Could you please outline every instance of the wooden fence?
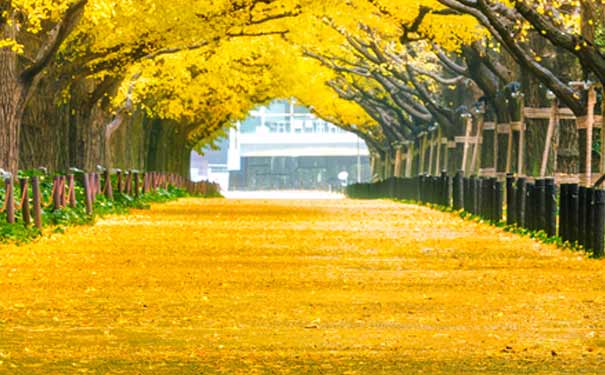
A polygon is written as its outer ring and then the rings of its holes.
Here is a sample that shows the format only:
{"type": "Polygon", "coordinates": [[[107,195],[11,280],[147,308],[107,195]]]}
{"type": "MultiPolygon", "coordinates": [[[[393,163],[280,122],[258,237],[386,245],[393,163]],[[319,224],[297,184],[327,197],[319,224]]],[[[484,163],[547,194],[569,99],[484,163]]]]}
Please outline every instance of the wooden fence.
{"type": "Polygon", "coordinates": [[[5,195],[3,205],[0,209],[0,213],[5,213],[6,221],[12,224],[16,223],[16,211],[21,210],[21,220],[25,226],[29,226],[33,220],[34,226],[42,228],[42,211],[44,207],[54,211],[69,207],[74,208],[82,204],[88,214],[93,214],[95,202],[100,194],[109,200],[114,201],[114,191],[131,197],[138,197],[147,193],[156,191],[161,188],[166,189],[170,186],[182,189],[193,195],[213,195],[219,193],[219,185],[205,181],[199,182],[193,182],[175,173],[126,171],[115,170],[112,174],[108,169],[100,173],[80,173],[40,177],[36,176],[16,179],[10,176],[4,178],[5,195]],[[52,178],[52,190],[47,194],[48,199],[44,201],[41,185],[41,178],[52,178]],[[76,186],[82,186],[84,193],[78,202],[76,191],[76,186]],[[18,182],[18,196],[14,193],[18,182]]]}
{"type": "Polygon", "coordinates": [[[558,188],[553,178],[533,179],[508,175],[505,182],[501,181],[494,177],[465,177],[460,170],[455,176],[450,176],[445,172],[440,176],[421,175],[407,178],[390,178],[380,182],[363,184],[355,184],[347,187],[347,195],[352,198],[363,199],[390,198],[409,200],[425,203],[431,203],[471,213],[494,223],[501,222],[505,213],[507,224],[535,231],[543,231],[550,237],[559,236],[562,240],[581,245],[595,256],[599,258],[604,256],[605,227],[605,190],[581,186],[575,183],[563,184],[558,188]]]}
{"type": "Polygon", "coordinates": [[[554,174],[558,183],[567,182],[577,182],[592,185],[597,177],[593,173],[593,151],[596,139],[595,132],[600,128],[599,143],[600,158],[598,171],[600,175],[605,174],[605,131],[603,127],[603,116],[594,113],[597,102],[596,84],[585,86],[586,82],[572,82],[572,86],[576,87],[580,90],[587,90],[587,116],[576,117],[570,109],[562,107],[556,98],[551,99],[551,107],[525,107],[522,94],[517,97],[520,107],[518,113],[510,113],[511,117],[519,117],[517,121],[502,123],[487,121],[485,111],[463,114],[463,133],[449,139],[443,136],[441,127],[434,127],[418,134],[416,140],[397,143],[393,145],[394,150],[393,155],[387,155],[384,165],[379,168],[373,168],[373,173],[377,178],[400,177],[411,177],[416,173],[426,173],[434,175],[445,169],[452,173],[459,169],[465,171],[465,175],[480,175],[504,178],[509,173],[515,173],[519,175],[533,174],[542,178],[550,174],[554,174]],[[576,122],[576,134],[580,139],[580,131],[585,132],[584,155],[579,155],[578,163],[584,169],[583,173],[559,170],[560,128],[563,120],[576,122]],[[541,152],[539,171],[526,171],[528,150],[527,135],[530,126],[543,126],[543,122],[536,122],[531,120],[548,120],[545,138],[538,144],[530,145],[541,152]],[[499,151],[500,140],[506,136],[506,148],[499,151]],[[482,161],[482,157],[488,157],[492,160],[489,164],[482,161]],[[483,145],[490,138],[490,148],[483,145]],[[552,173],[547,171],[552,168],[552,173]]]}

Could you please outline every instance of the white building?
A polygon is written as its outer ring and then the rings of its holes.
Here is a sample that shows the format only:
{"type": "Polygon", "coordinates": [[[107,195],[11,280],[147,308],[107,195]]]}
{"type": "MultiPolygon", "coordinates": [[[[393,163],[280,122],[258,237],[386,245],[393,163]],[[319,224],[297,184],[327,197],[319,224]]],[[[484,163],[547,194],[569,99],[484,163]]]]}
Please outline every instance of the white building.
{"type": "Polygon", "coordinates": [[[263,106],[251,111],[250,116],[230,131],[228,141],[223,143],[219,152],[207,152],[204,157],[193,155],[192,164],[192,177],[207,178],[220,183],[223,188],[250,190],[263,189],[330,189],[340,184],[338,177],[348,176],[347,182],[356,181],[364,181],[369,179],[369,154],[365,143],[356,136],[316,117],[306,108],[297,104],[294,100],[276,100],[267,106],[263,106]]]}

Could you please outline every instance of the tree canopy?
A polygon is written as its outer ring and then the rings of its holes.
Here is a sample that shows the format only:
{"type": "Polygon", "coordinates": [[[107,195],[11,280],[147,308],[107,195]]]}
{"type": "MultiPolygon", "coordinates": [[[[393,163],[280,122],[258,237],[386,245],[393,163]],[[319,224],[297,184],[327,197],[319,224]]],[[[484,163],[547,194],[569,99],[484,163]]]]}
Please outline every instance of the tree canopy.
{"type": "Polygon", "coordinates": [[[108,145],[113,134],[136,112],[177,123],[191,148],[205,145],[255,107],[274,98],[295,97],[321,117],[360,135],[377,154],[393,153],[398,143],[414,141],[423,132],[439,127],[448,138],[460,134],[461,114],[476,106],[499,122],[508,122],[513,114],[501,98],[510,97],[517,81],[524,81],[523,90],[531,90],[530,82],[537,82],[537,91],[550,91],[578,117],[586,114],[586,94],[569,83],[580,80],[605,81],[605,61],[602,23],[604,15],[601,1],[400,0],[396,1],[360,0],[339,1],[289,0],[11,0],[0,5],[0,123],[2,162],[7,169],[17,169],[21,123],[34,97],[50,95],[41,92],[44,81],[52,82],[51,100],[56,107],[75,101],[87,105],[70,107],[71,113],[99,108],[107,115],[102,119],[79,117],[80,125],[101,128],[108,145]]]}

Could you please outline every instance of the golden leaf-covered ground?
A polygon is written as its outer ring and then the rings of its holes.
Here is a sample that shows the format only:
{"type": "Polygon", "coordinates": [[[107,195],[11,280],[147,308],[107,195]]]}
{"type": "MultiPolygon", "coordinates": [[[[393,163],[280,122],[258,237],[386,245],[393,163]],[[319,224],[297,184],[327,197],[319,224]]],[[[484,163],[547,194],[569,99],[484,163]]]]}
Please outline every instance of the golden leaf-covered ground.
{"type": "Polygon", "coordinates": [[[99,222],[95,227],[76,228],[27,246],[0,246],[0,374],[54,374],[77,373],[114,374],[229,374],[284,373],[351,374],[474,373],[605,374],[605,262],[591,260],[579,254],[561,250],[427,208],[382,201],[245,201],[187,199],[99,222]]]}

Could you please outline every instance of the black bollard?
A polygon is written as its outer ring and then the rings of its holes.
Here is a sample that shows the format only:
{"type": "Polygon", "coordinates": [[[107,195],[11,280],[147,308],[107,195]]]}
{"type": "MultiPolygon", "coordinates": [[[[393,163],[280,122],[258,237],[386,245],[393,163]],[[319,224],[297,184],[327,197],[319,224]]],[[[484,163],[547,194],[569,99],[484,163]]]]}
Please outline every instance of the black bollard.
{"type": "Polygon", "coordinates": [[[525,219],[525,223],[524,227],[531,230],[535,230],[535,218],[536,212],[535,201],[534,197],[535,197],[535,183],[528,183],[526,186],[526,196],[525,219]]]}
{"type": "Polygon", "coordinates": [[[589,212],[589,208],[590,204],[588,196],[588,188],[584,186],[580,186],[578,189],[578,220],[577,225],[578,237],[577,239],[579,244],[585,247],[587,246],[587,238],[589,237],[587,227],[588,220],[586,219],[590,216],[589,212]]]}
{"type": "Polygon", "coordinates": [[[469,205],[471,191],[470,190],[470,179],[466,177],[463,177],[463,192],[462,197],[463,199],[462,203],[462,207],[465,211],[470,212],[470,203],[469,205]]]}
{"type": "Polygon", "coordinates": [[[556,236],[556,209],[557,211],[556,202],[556,186],[554,178],[549,178],[545,180],[545,230],[548,236],[552,237],[556,236]]]}
{"type": "Polygon", "coordinates": [[[605,255],[604,252],[605,223],[605,190],[599,189],[594,189],[594,219],[593,248],[593,256],[596,258],[601,258],[605,255]]]}
{"type": "Polygon", "coordinates": [[[497,206],[499,201],[497,198],[497,191],[498,180],[494,177],[489,177],[489,183],[490,191],[488,204],[489,206],[489,217],[491,221],[495,222],[499,222],[501,216],[497,216],[497,206]]]}
{"type": "Polygon", "coordinates": [[[564,241],[569,240],[568,232],[568,200],[569,184],[561,184],[560,188],[559,207],[559,237],[564,241]]]}
{"type": "Polygon", "coordinates": [[[514,197],[514,184],[515,180],[513,174],[508,173],[506,177],[506,206],[507,224],[512,225],[515,223],[517,214],[516,216],[514,197]]]}
{"type": "Polygon", "coordinates": [[[496,181],[495,190],[495,197],[494,201],[495,205],[494,220],[497,223],[501,221],[502,220],[503,212],[503,207],[504,183],[500,181],[496,181]]]}
{"type": "Polygon", "coordinates": [[[578,229],[579,215],[579,188],[578,184],[569,184],[568,209],[569,239],[571,243],[578,241],[579,237],[578,229]]]}
{"type": "Polygon", "coordinates": [[[595,212],[594,189],[588,188],[586,191],[586,205],[585,214],[586,216],[584,220],[585,223],[584,232],[580,234],[583,239],[584,248],[590,251],[594,248],[594,231],[596,227],[594,224],[595,218],[596,220],[595,212]]]}
{"type": "Polygon", "coordinates": [[[481,184],[481,179],[474,175],[473,180],[473,214],[478,215],[480,215],[481,191],[482,183],[481,184]]]}
{"type": "Polygon", "coordinates": [[[535,205],[537,210],[536,213],[535,230],[542,230],[546,231],[546,210],[545,187],[545,179],[537,179],[535,186],[535,205]]]}
{"type": "Polygon", "coordinates": [[[522,177],[517,179],[516,196],[516,211],[517,213],[516,222],[519,227],[525,227],[525,220],[526,198],[526,178],[522,177]]]}

